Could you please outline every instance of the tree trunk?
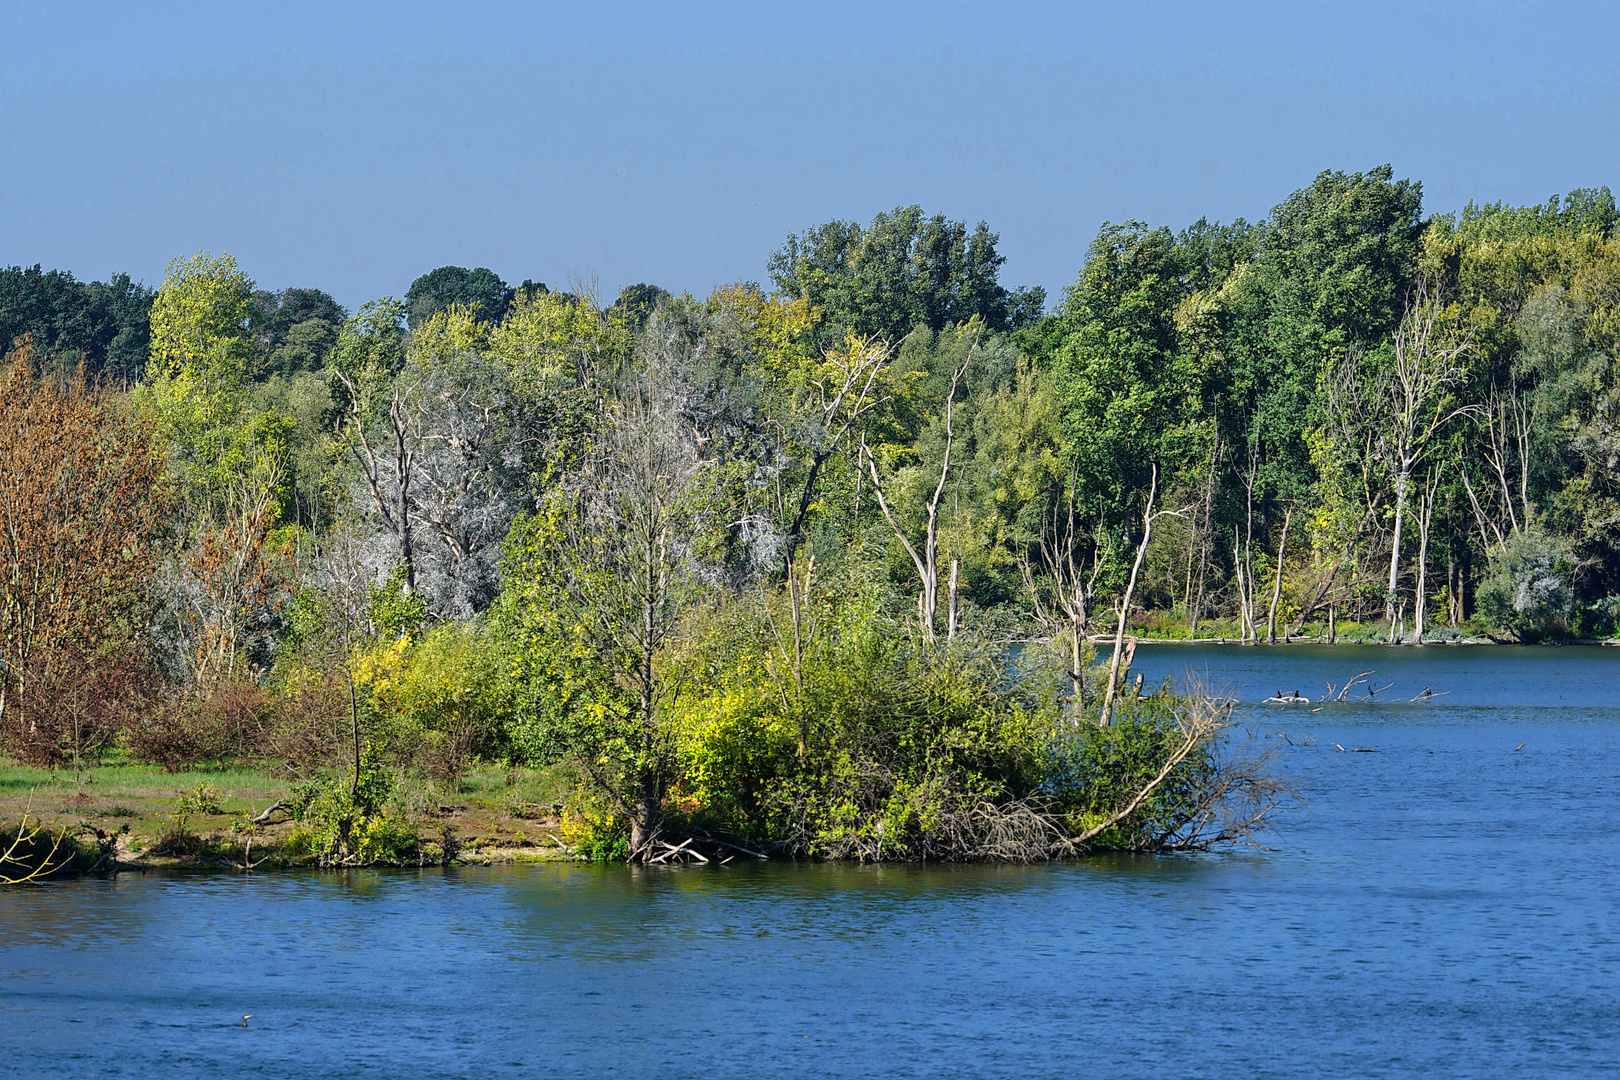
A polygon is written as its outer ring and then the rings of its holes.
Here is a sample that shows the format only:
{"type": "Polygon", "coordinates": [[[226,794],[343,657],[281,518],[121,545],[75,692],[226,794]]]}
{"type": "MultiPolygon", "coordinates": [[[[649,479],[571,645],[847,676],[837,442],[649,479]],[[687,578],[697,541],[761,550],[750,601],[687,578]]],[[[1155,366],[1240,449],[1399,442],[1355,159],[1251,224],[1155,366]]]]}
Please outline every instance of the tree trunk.
{"type": "Polygon", "coordinates": [[[1189,634],[1196,634],[1200,617],[1206,582],[1211,543],[1213,535],[1213,500],[1220,446],[1218,437],[1212,453],[1209,473],[1207,477],[1201,529],[1194,529],[1198,540],[1197,554],[1198,558],[1197,586],[1188,605],[1189,634]]]}
{"type": "Polygon", "coordinates": [[[1419,511],[1420,545],[1415,599],[1413,644],[1422,645],[1426,627],[1426,579],[1429,543],[1436,490],[1439,478],[1436,474],[1424,486],[1419,511]]]}
{"type": "Polygon", "coordinates": [[[647,850],[656,831],[659,805],[651,781],[645,778],[637,787],[636,800],[633,809],[629,847],[629,861],[638,862],[645,861],[647,850]]]}
{"type": "Polygon", "coordinates": [[[1289,507],[1285,512],[1285,522],[1279,547],[1273,594],[1269,608],[1266,642],[1269,646],[1275,643],[1275,627],[1277,610],[1279,602],[1286,546],[1293,508],[1289,507]]]}
{"type": "Polygon", "coordinates": [[[945,446],[938,483],[927,506],[928,514],[923,540],[923,550],[920,554],[912,544],[888,504],[883,490],[874,455],[863,437],[860,445],[874,483],[874,492],[884,516],[912,559],[921,580],[921,588],[918,600],[922,634],[926,643],[932,645],[935,640],[935,623],[938,605],[938,510],[949,474],[954,443],[953,404],[959,381],[972,357],[971,352],[969,358],[954,371],[945,405],[945,446]]]}
{"type": "Polygon", "coordinates": [[[1460,622],[1456,613],[1460,599],[1456,593],[1456,551],[1446,551],[1445,556],[1445,626],[1456,628],[1456,623],[1460,622]]]}
{"type": "Polygon", "coordinates": [[[1144,516],[1144,533],[1138,548],[1126,589],[1121,601],[1114,645],[1110,661],[1110,668],[1099,725],[1105,727],[1109,725],[1113,703],[1116,697],[1124,644],[1125,631],[1135,587],[1152,533],[1153,511],[1157,485],[1157,467],[1156,462],[1153,466],[1150,491],[1144,516]]]}
{"type": "MultiPolygon", "coordinates": [[[[813,503],[820,470],[832,451],[830,447],[827,451],[813,453],[810,467],[801,494],[795,517],[788,530],[783,558],[785,567],[790,567],[798,547],[802,541],[802,528],[813,503]]],[[[856,513],[858,518],[859,489],[857,488],[856,501],[856,513]]],[[[857,485],[862,478],[857,465],[856,473],[857,485]]]]}
{"type": "Polygon", "coordinates": [[[1403,461],[1396,482],[1396,506],[1388,584],[1386,596],[1386,615],[1389,626],[1389,643],[1395,645],[1397,638],[1396,630],[1399,563],[1402,543],[1404,516],[1410,475],[1410,461],[1403,461]]]}
{"type": "Polygon", "coordinates": [[[1236,568],[1240,621],[1240,641],[1245,645],[1258,638],[1256,618],[1255,587],[1252,563],[1252,545],[1249,539],[1240,537],[1234,526],[1234,547],[1237,564],[1236,568]]]}
{"type": "Polygon", "coordinates": [[[948,589],[948,608],[947,641],[953,641],[958,629],[958,605],[959,563],[958,558],[952,558],[950,564],[950,573],[948,589]]]}
{"type": "Polygon", "coordinates": [[[399,558],[404,568],[404,591],[407,596],[415,593],[415,581],[410,504],[410,490],[415,456],[409,443],[409,434],[404,412],[404,402],[397,394],[390,406],[390,416],[395,442],[395,468],[397,480],[394,517],[396,522],[399,558]]]}

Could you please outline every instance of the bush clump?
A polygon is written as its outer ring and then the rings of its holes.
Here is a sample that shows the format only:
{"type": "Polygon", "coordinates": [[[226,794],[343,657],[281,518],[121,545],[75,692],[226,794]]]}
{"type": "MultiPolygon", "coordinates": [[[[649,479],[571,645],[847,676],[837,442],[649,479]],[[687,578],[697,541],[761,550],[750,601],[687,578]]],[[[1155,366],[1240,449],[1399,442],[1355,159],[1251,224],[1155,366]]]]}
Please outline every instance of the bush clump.
{"type": "Polygon", "coordinates": [[[1529,530],[1512,535],[1492,559],[1490,572],[1476,593],[1478,610],[1483,617],[1525,642],[1567,633],[1574,602],[1573,578],[1576,562],[1565,547],[1539,531],[1529,530]]]}

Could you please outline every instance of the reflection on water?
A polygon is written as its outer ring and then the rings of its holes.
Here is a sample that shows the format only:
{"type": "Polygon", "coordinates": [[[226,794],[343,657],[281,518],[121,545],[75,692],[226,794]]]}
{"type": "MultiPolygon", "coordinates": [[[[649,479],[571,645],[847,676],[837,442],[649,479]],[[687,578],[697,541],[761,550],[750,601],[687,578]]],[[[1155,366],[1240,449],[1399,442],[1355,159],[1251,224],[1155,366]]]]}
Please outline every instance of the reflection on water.
{"type": "MultiPolygon", "coordinates": [[[[1311,800],[1263,850],[1180,858],[1106,857],[1058,866],[917,868],[779,865],[643,872],[571,866],[414,872],[170,878],[132,875],[0,892],[0,1063],[20,1076],[936,1076],[1467,1076],[1609,1075],[1620,1030],[1620,947],[1613,875],[1620,746],[1620,650],[1365,650],[1291,649],[1205,650],[1193,659],[1253,702],[1252,688],[1377,667],[1453,693],[1429,705],[1344,707],[1317,714],[1246,709],[1250,730],[1278,748],[1311,800]]],[[[1156,679],[1194,654],[1143,647],[1136,662],[1156,679]]]]}

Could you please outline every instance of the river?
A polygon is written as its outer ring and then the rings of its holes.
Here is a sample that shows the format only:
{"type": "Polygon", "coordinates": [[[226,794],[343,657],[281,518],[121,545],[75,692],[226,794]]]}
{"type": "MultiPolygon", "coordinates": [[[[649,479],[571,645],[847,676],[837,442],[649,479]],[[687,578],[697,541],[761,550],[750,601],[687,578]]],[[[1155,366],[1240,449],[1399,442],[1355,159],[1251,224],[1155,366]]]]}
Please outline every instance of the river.
{"type": "Polygon", "coordinates": [[[1238,698],[1237,718],[1309,798],[1259,848],[1172,858],[1105,857],[1037,867],[868,867],[782,864],[646,871],[574,866],[238,876],[121,875],[0,891],[0,1073],[23,1077],[811,1077],[1474,1077],[1613,1076],[1620,1061],[1620,794],[1620,649],[1471,647],[1408,648],[1144,646],[1136,660],[1151,681],[1190,673],[1238,698]],[[1370,668],[1373,701],[1324,707],[1255,705],[1278,689],[1313,697],[1370,668]]]}

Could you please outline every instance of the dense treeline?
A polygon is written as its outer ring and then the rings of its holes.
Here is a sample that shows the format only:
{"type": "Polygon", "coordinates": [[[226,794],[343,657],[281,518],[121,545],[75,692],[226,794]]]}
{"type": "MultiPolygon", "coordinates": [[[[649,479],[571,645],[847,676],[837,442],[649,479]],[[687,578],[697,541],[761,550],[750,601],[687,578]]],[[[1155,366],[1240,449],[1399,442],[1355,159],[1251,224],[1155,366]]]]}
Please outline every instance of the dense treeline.
{"type": "Polygon", "coordinates": [[[1210,617],[1234,620],[1236,635],[1272,637],[1333,616],[1383,620],[1388,641],[1434,640],[1468,623],[1521,638],[1612,633],[1617,572],[1613,535],[1616,378],[1612,329],[1620,251],[1614,242],[1615,207],[1609,190],[1579,191],[1541,207],[1472,206],[1457,215],[1422,218],[1418,187],[1383,169],[1355,175],[1325,173],[1256,226],[1197,224],[1177,234],[1135,223],[1105,228],[1093,245],[1079,281],[1030,347],[1060,384],[1078,515],[1091,558],[1112,546],[1116,565],[1140,526],[1150,470],[1161,473],[1160,507],[1173,510],[1146,562],[1139,604],[1174,614],[1193,630],[1210,617]]]}
{"type": "Polygon", "coordinates": [[[17,268],[0,272],[0,322],[15,340],[1,422],[8,538],[0,590],[0,724],[11,756],[40,763],[75,762],[113,745],[166,765],[237,756],[290,770],[312,851],[329,859],[373,858],[414,836],[398,784],[452,785],[473,759],[560,770],[573,784],[565,830],[584,854],[750,851],[856,858],[1043,857],[1100,846],[1163,849],[1237,837],[1265,820],[1283,793],[1254,761],[1230,757],[1218,706],[1170,696],[1127,677],[1132,633],[1270,638],[1351,632],[1404,643],[1484,633],[1527,640],[1613,632],[1620,567],[1614,534],[1620,244],[1607,188],[1524,208],[1493,205],[1425,218],[1419,186],[1382,170],[1323,174],[1258,224],[1105,225],[1055,312],[1039,290],[1003,287],[996,234],[910,208],[794,234],[767,262],[774,292],[746,282],[698,298],[640,284],[607,304],[585,287],[509,286],[490,270],[442,267],[351,314],[318,289],[259,290],[228,256],[176,260],[157,290],[17,268]],[[1093,634],[1115,639],[1109,663],[1093,668],[1093,634]]]}

